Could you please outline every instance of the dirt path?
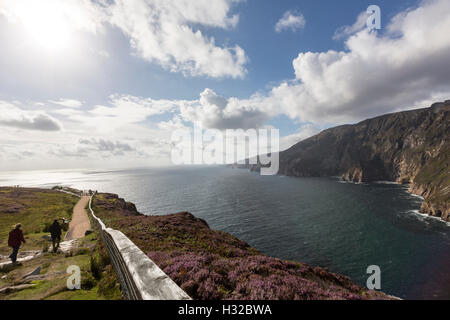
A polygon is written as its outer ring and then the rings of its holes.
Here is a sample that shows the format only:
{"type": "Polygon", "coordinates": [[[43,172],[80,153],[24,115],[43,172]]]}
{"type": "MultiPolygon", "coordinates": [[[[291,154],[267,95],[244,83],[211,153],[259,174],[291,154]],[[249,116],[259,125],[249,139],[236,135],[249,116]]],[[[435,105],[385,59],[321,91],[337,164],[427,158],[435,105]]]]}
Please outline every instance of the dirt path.
{"type": "Polygon", "coordinates": [[[75,206],[73,214],[72,219],[69,225],[69,229],[65,240],[71,240],[78,239],[84,237],[87,230],[91,230],[91,225],[87,213],[85,209],[86,206],[89,202],[90,197],[84,195],[75,206]]]}

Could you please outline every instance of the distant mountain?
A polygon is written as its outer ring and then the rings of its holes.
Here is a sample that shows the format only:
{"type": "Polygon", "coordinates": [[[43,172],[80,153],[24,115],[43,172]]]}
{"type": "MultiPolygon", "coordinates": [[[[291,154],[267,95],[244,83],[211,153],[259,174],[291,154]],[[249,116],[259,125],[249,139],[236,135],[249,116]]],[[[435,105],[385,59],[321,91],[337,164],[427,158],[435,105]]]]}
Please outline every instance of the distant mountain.
{"type": "MultiPolygon", "coordinates": [[[[345,125],[326,130],[315,136],[300,142],[289,149],[280,153],[280,169],[279,174],[290,176],[305,177],[340,176],[345,180],[356,182],[395,181],[404,184],[411,184],[410,191],[426,198],[420,211],[441,218],[446,221],[450,221],[449,195],[450,191],[450,147],[449,142],[450,100],[442,103],[435,103],[429,108],[390,114],[367,120],[354,125],[345,125]]],[[[254,171],[260,170],[258,165],[246,166],[254,171]]]]}

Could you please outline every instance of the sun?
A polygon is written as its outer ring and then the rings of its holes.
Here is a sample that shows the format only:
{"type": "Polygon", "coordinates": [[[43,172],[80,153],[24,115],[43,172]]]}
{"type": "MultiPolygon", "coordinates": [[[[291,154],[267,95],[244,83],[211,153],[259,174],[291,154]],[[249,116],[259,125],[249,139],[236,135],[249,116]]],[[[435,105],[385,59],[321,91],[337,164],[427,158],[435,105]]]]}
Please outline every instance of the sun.
{"type": "Polygon", "coordinates": [[[32,43],[39,47],[52,51],[60,51],[68,48],[72,44],[73,36],[70,26],[70,17],[56,5],[51,5],[55,2],[43,1],[17,1],[15,6],[13,9],[16,16],[20,21],[25,29],[31,43],[32,43]]]}
{"type": "Polygon", "coordinates": [[[46,14],[48,15],[38,17],[27,22],[25,26],[33,41],[38,45],[44,48],[51,50],[62,50],[67,48],[70,44],[70,31],[67,25],[61,17],[55,16],[51,14],[46,14]]]}

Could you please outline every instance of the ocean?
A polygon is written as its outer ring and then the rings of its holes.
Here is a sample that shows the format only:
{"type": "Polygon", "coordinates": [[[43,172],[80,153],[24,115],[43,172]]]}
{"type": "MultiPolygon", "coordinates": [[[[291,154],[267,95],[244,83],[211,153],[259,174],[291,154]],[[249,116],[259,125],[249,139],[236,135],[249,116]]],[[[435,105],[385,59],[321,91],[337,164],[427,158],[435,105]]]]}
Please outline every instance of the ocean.
{"type": "Polygon", "coordinates": [[[450,299],[450,228],[448,223],[417,213],[423,199],[408,193],[405,186],[389,183],[361,184],[343,183],[336,178],[296,178],[280,176],[264,176],[244,170],[221,167],[175,167],[170,168],[100,171],[79,170],[61,171],[0,172],[0,185],[5,186],[17,185],[43,187],[62,185],[119,194],[123,198],[134,203],[142,214],[159,215],[187,211],[207,221],[211,228],[227,232],[245,241],[263,253],[274,257],[302,262],[315,266],[328,267],[330,271],[346,275],[364,287],[368,276],[367,267],[375,264],[381,268],[381,288],[384,292],[406,299],[450,299]]]}

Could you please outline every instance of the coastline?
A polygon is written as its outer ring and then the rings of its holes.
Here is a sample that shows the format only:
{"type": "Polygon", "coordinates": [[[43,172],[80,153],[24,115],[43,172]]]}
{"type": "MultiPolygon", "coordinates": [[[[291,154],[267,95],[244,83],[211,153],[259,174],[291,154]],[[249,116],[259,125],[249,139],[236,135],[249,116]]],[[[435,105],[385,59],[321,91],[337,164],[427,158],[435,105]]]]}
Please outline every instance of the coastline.
{"type": "MultiPolygon", "coordinates": [[[[170,241],[176,241],[176,248],[183,247],[185,238],[179,239],[180,234],[185,234],[188,238],[191,234],[198,233],[197,227],[203,228],[203,224],[199,225],[195,225],[191,228],[180,229],[181,226],[185,225],[189,226],[190,221],[189,214],[183,215],[168,215],[167,219],[155,217],[149,218],[144,217],[138,213],[135,206],[125,200],[120,200],[119,196],[112,196],[105,205],[104,209],[108,209],[104,213],[106,217],[102,220],[107,220],[113,217],[113,223],[117,223],[121,228],[117,228],[113,225],[107,225],[113,229],[125,231],[130,227],[130,232],[127,236],[134,239],[132,241],[138,245],[144,252],[150,256],[152,260],[158,261],[158,265],[162,268],[168,268],[175,263],[184,264],[186,260],[193,261],[197,264],[198,260],[196,257],[198,252],[189,248],[186,249],[185,253],[194,253],[194,255],[185,256],[182,250],[179,255],[172,250],[160,252],[165,247],[159,248],[158,243],[165,245],[167,244],[163,242],[158,242],[162,239],[170,238],[170,241]],[[173,228],[174,234],[167,233],[165,229],[173,224],[177,225],[173,228]],[[154,244],[158,248],[148,247],[149,243],[154,244]],[[157,232],[159,228],[163,228],[164,232],[157,232]],[[162,226],[156,222],[161,219],[162,226]],[[112,212],[112,217],[109,216],[108,212],[112,212]],[[121,213],[125,213],[124,217],[121,213]],[[147,225],[143,221],[149,223],[147,225]],[[137,230],[137,234],[133,233],[137,230]]],[[[395,194],[397,194],[403,202],[411,201],[416,205],[409,207],[412,211],[407,213],[408,207],[404,211],[398,211],[399,216],[404,222],[406,227],[412,222],[413,229],[419,232],[423,228],[431,230],[431,229],[446,233],[445,226],[439,227],[438,222],[440,221],[433,222],[426,216],[418,215],[417,212],[413,212],[418,206],[418,201],[412,198],[411,193],[405,193],[406,188],[402,186],[389,186],[377,188],[375,185],[369,188],[379,189],[382,194],[391,192],[391,189],[396,189],[395,194]],[[421,222],[422,219],[426,219],[426,222],[421,222]],[[412,215],[416,215],[419,219],[413,217],[412,215]]],[[[387,285],[387,281],[383,287],[386,293],[391,293],[397,297],[408,298],[414,297],[414,295],[408,296],[408,293],[401,290],[397,291],[395,283],[387,285]]],[[[294,255],[292,259],[296,261],[305,261],[312,266],[316,265],[324,267],[332,265],[324,261],[318,263],[313,261],[308,258],[304,258],[299,255],[294,255]]],[[[349,275],[356,280],[359,285],[365,284],[366,279],[361,279],[353,273],[348,273],[343,269],[339,270],[333,265],[333,272],[340,272],[343,274],[349,275]]],[[[196,238],[192,239],[193,243],[213,243],[215,237],[208,239],[209,234],[207,238],[201,239],[196,238]]],[[[273,257],[279,257],[276,251],[267,251],[264,246],[261,247],[257,245],[256,247],[263,250],[273,257]]],[[[222,257],[219,261],[239,258],[233,255],[222,257]]],[[[356,191],[366,189],[366,187],[362,188],[354,186],[355,187],[348,186],[347,189],[356,191]]],[[[371,264],[373,260],[364,261],[363,267],[365,271],[366,266],[371,264]]],[[[218,232],[219,236],[217,240],[222,243],[221,232],[218,232]]],[[[358,241],[359,236],[355,233],[353,241],[358,241]]],[[[311,245],[307,243],[302,250],[307,250],[311,245]]],[[[358,242],[348,243],[348,248],[350,248],[358,242]]],[[[252,243],[250,239],[244,236],[243,239],[252,243]]],[[[313,179],[313,181],[322,181],[321,179],[313,179]]],[[[359,259],[357,255],[352,259],[359,259]]],[[[174,277],[179,276],[177,271],[174,277]]],[[[326,179],[319,183],[325,183],[326,179]]],[[[330,181],[330,183],[336,183],[336,181],[330,181]]],[[[215,227],[224,230],[216,225],[215,227]]],[[[60,196],[65,196],[62,192],[60,196]]],[[[360,197],[365,197],[362,193],[360,197]]],[[[324,250],[325,255],[328,250],[324,250]]],[[[385,264],[380,264],[380,266],[385,266],[385,264]]],[[[379,212],[383,214],[384,210],[379,212]]],[[[213,229],[211,232],[216,233],[213,229]]],[[[96,212],[98,208],[94,208],[96,212]]],[[[206,248],[202,244],[201,247],[206,248]]],[[[388,212],[385,216],[388,217],[388,212]]],[[[336,238],[333,235],[332,239],[336,238]]],[[[233,252],[233,248],[232,250],[228,252],[233,252]]],[[[352,255],[348,257],[351,259],[352,255]]],[[[171,270],[169,273],[175,271],[171,270]]]]}
{"type": "MultiPolygon", "coordinates": [[[[443,204],[437,204],[429,197],[433,192],[413,182],[405,183],[397,181],[385,181],[381,180],[373,181],[364,181],[357,179],[349,179],[344,175],[339,176],[321,176],[323,177],[327,177],[331,179],[335,179],[339,183],[348,183],[357,185],[374,184],[388,184],[404,186],[407,192],[412,196],[418,197],[422,200],[422,204],[419,210],[421,214],[438,219],[445,223],[450,224],[450,208],[448,203],[443,204]]],[[[251,172],[258,172],[260,167],[253,165],[236,165],[231,168],[233,168],[249,170],[251,172]]],[[[278,176],[284,176],[296,178],[301,178],[305,176],[298,175],[280,174],[279,172],[278,176]]]]}
{"type": "Polygon", "coordinates": [[[354,283],[348,277],[330,272],[326,268],[314,267],[300,262],[288,261],[264,255],[247,243],[225,232],[212,230],[206,221],[198,218],[187,212],[157,216],[145,216],[138,212],[135,205],[114,194],[100,193],[93,198],[93,209],[106,226],[123,232],[190,296],[196,300],[222,300],[226,299],[239,300],[271,300],[275,299],[288,300],[306,300],[398,299],[377,291],[365,289],[354,283]]]}

